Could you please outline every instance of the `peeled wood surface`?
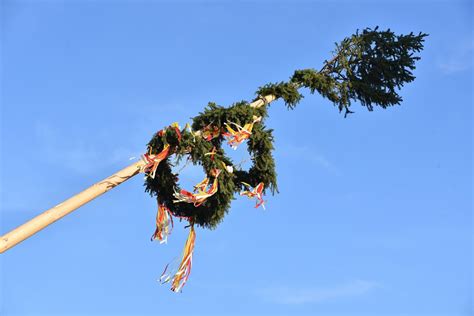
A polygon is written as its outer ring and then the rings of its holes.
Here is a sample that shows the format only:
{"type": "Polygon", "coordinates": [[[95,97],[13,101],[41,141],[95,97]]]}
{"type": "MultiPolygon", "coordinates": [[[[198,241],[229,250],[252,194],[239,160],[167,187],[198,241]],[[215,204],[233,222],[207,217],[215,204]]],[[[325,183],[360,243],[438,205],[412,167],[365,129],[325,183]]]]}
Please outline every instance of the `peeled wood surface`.
{"type": "Polygon", "coordinates": [[[145,162],[141,160],[121,170],[109,177],[91,186],[85,190],[52,208],[39,215],[1,237],[0,242],[0,253],[2,253],[36,233],[44,228],[60,219],[88,202],[101,195],[139,173],[141,167],[144,166],[145,162]]]}
{"type": "Polygon", "coordinates": [[[260,98],[255,101],[251,103],[250,104],[251,108],[252,107],[258,108],[262,106],[266,103],[269,103],[275,100],[276,98],[276,96],[272,95],[267,95],[267,96],[260,98]],[[265,101],[263,100],[264,98],[265,100],[265,101]]]}

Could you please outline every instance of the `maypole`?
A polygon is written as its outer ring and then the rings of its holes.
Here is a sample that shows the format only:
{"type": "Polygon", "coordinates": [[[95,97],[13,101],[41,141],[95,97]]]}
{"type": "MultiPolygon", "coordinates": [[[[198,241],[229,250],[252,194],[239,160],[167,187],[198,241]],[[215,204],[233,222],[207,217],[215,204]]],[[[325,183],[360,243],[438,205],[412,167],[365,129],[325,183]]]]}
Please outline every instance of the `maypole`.
{"type": "Polygon", "coordinates": [[[88,202],[141,172],[145,173],[145,190],[157,199],[156,229],[151,238],[165,243],[173,227],[173,218],[188,221],[189,233],[180,262],[175,267],[167,265],[160,279],[164,283],[170,282],[172,291],[179,292],[187,281],[191,270],[196,233],[195,226],[214,228],[221,222],[228,211],[235,194],[256,199],[256,207],[265,205],[263,197],[268,188],[273,193],[277,191],[275,164],[272,153],[274,149],[272,130],[264,126],[270,103],[281,98],[289,109],[294,109],[303,96],[298,89],[307,88],[312,94],[316,92],[333,103],[340,111],[344,111],[344,117],[353,112],[350,108],[352,102],[358,102],[370,111],[376,106],[385,108],[401,103],[402,97],[396,92],[405,84],[414,80],[415,62],[421,58],[414,55],[422,50],[426,33],[398,35],[389,30],[383,31],[367,28],[348,37],[337,44],[333,55],[319,70],[311,69],[296,70],[287,82],[270,83],[259,88],[256,92],[257,97],[251,102],[238,102],[226,108],[212,102],[184,128],[174,123],[158,131],[148,143],[147,151],[140,160],[41,214],[0,238],[0,252],[4,252],[88,202]],[[177,174],[173,173],[171,158],[179,162],[183,159],[203,167],[206,177],[190,191],[180,188],[177,174]],[[243,170],[228,157],[222,143],[227,143],[232,149],[236,149],[245,142],[253,164],[248,170],[243,170]]]}

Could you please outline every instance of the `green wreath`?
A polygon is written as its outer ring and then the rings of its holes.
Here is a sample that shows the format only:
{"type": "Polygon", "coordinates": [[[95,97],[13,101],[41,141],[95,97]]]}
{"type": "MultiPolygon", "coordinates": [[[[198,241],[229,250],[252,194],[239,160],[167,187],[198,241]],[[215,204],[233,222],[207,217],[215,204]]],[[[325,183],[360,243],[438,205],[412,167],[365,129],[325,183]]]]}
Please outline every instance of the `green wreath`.
{"type": "Polygon", "coordinates": [[[202,114],[194,118],[192,127],[188,126],[181,130],[177,125],[171,125],[155,134],[148,144],[149,150],[149,157],[159,155],[167,145],[170,149],[165,159],[158,164],[153,176],[146,177],[146,190],[158,198],[158,203],[169,209],[174,217],[187,218],[190,222],[203,227],[214,228],[221,222],[228,210],[235,193],[240,193],[250,186],[255,187],[262,183],[262,193],[269,188],[274,193],[276,189],[276,181],[275,166],[272,154],[273,146],[273,140],[272,131],[265,128],[262,122],[267,115],[266,106],[258,107],[252,107],[246,102],[239,102],[228,108],[218,106],[210,102],[202,114]],[[172,164],[170,160],[173,155],[178,162],[186,157],[195,165],[201,165],[210,183],[217,179],[217,191],[201,203],[193,203],[181,201],[177,201],[176,194],[182,191],[178,183],[178,175],[172,172],[172,164]],[[247,147],[253,163],[248,171],[237,169],[231,158],[226,155],[222,145],[226,136],[226,130],[233,125],[241,127],[257,118],[261,118],[253,124],[252,131],[247,140],[247,147]],[[216,178],[216,169],[219,173],[216,178]]]}

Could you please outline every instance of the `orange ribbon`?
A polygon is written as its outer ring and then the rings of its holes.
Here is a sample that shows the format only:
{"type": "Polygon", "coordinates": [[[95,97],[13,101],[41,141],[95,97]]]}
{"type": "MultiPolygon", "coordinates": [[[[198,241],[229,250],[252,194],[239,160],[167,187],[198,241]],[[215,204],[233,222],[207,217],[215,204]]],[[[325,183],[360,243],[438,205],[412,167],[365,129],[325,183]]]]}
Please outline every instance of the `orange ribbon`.
{"type": "Polygon", "coordinates": [[[256,187],[250,190],[251,186],[248,184],[244,182],[241,183],[243,184],[249,188],[249,190],[240,192],[241,196],[245,195],[249,198],[257,198],[257,200],[255,208],[257,208],[261,205],[265,210],[265,207],[263,197],[264,182],[259,183],[256,187]]]}
{"type": "Polygon", "coordinates": [[[246,124],[242,127],[236,123],[232,122],[229,124],[225,122],[226,129],[227,127],[227,132],[223,133],[224,136],[228,137],[228,144],[235,150],[240,144],[251,136],[254,123],[261,121],[262,117],[258,117],[254,116],[252,122],[246,124]],[[237,130],[234,130],[230,125],[236,126],[237,130]]]}
{"type": "MultiPolygon", "coordinates": [[[[147,173],[149,177],[153,178],[155,177],[156,171],[161,161],[163,161],[168,156],[170,148],[169,144],[165,144],[163,149],[160,153],[156,155],[152,155],[149,153],[143,155],[142,158],[146,163],[147,164],[143,166],[140,171],[147,173]]],[[[150,153],[151,151],[151,146],[150,148],[150,153]]]]}
{"type": "Polygon", "coordinates": [[[169,209],[163,204],[158,204],[158,210],[156,218],[156,229],[152,237],[152,241],[158,239],[162,243],[166,243],[168,235],[170,234],[172,230],[174,225],[172,215],[169,209]]]}
{"type": "Polygon", "coordinates": [[[171,290],[175,292],[179,292],[188,280],[191,270],[192,266],[192,262],[193,252],[195,244],[195,233],[194,226],[191,226],[190,231],[183,250],[182,259],[176,273],[168,269],[169,267],[169,263],[165,268],[160,278],[161,283],[166,283],[171,281],[171,290]]]}

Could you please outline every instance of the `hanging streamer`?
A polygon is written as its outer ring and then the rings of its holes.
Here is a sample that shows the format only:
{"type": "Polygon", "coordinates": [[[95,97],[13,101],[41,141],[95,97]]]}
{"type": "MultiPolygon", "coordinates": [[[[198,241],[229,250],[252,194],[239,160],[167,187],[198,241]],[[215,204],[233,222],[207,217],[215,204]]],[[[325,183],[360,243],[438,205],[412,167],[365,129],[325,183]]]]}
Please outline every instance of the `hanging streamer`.
{"type": "Polygon", "coordinates": [[[155,155],[151,155],[151,146],[149,149],[149,153],[142,155],[142,159],[147,163],[140,170],[141,172],[145,172],[149,177],[154,178],[159,164],[162,161],[168,156],[170,148],[169,144],[165,144],[163,149],[159,154],[155,155]]]}
{"type": "Polygon", "coordinates": [[[211,160],[214,161],[215,158],[214,157],[217,152],[216,149],[216,147],[214,146],[211,151],[212,152],[209,152],[203,155],[207,156],[211,156],[211,160]]]}
{"type": "Polygon", "coordinates": [[[201,182],[194,186],[194,194],[186,190],[182,189],[178,192],[175,191],[174,196],[175,198],[174,203],[184,202],[189,203],[193,203],[195,207],[199,206],[208,198],[216,193],[218,189],[218,177],[221,171],[220,169],[214,169],[212,173],[214,180],[211,186],[207,189],[209,182],[209,178],[205,177],[201,182]]]}
{"type": "Polygon", "coordinates": [[[195,226],[191,225],[188,237],[186,241],[182,256],[182,259],[176,272],[172,269],[170,269],[170,264],[167,265],[160,278],[160,283],[167,283],[171,281],[171,290],[175,292],[179,292],[183,287],[187,281],[191,272],[193,252],[195,244],[195,232],[194,227],[195,226]]]}
{"type": "Polygon", "coordinates": [[[158,239],[162,243],[166,243],[168,235],[170,234],[172,230],[174,225],[172,215],[169,209],[163,204],[158,204],[158,210],[156,218],[156,229],[151,239],[154,240],[158,239]]]}
{"type": "Polygon", "coordinates": [[[227,131],[222,134],[228,138],[228,144],[235,150],[240,144],[251,136],[253,127],[254,124],[261,121],[262,117],[253,116],[253,121],[244,125],[243,127],[233,122],[229,123],[231,124],[225,123],[227,131]],[[237,130],[234,130],[230,125],[236,126],[237,130]]]}
{"type": "Polygon", "coordinates": [[[257,200],[255,208],[257,208],[261,205],[265,210],[265,207],[263,197],[263,192],[264,184],[263,182],[259,183],[256,187],[252,189],[251,185],[247,184],[249,183],[241,182],[250,190],[244,191],[243,191],[239,194],[242,196],[244,195],[250,198],[257,198],[257,200]]]}

